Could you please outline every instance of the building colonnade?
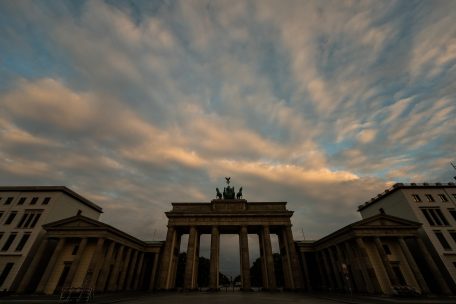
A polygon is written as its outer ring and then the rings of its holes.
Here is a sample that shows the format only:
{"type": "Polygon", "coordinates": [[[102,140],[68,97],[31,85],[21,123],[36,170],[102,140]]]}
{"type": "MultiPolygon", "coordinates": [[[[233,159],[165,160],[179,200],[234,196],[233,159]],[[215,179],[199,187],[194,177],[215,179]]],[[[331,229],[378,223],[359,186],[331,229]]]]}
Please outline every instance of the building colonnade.
{"type": "Polygon", "coordinates": [[[271,229],[277,234],[282,258],[284,277],[284,288],[290,290],[303,289],[305,284],[302,277],[300,264],[291,230],[291,225],[275,226],[266,225],[256,226],[243,225],[227,227],[212,224],[210,228],[193,225],[186,227],[169,225],[165,244],[162,256],[160,274],[160,284],[159,289],[170,290],[175,288],[177,266],[182,234],[188,233],[188,240],[184,279],[184,290],[194,290],[198,288],[197,280],[198,276],[199,242],[201,234],[209,231],[211,236],[210,255],[210,271],[209,286],[211,290],[219,290],[220,248],[220,234],[227,233],[237,233],[239,238],[241,289],[246,290],[251,289],[248,233],[256,233],[259,237],[259,242],[262,278],[262,289],[267,290],[273,290],[277,288],[271,241],[271,229]]]}
{"type": "MultiPolygon", "coordinates": [[[[324,244],[315,249],[315,257],[320,275],[320,287],[314,283],[310,288],[323,289],[333,291],[366,293],[371,294],[391,294],[396,286],[414,286],[421,294],[438,293],[450,295],[451,291],[442,277],[434,260],[421,239],[416,236],[405,236],[357,236],[343,241],[324,244]],[[413,249],[419,251],[414,253],[423,258],[439,290],[431,291],[429,286],[423,274],[423,269],[419,267],[410,248],[408,243],[417,244],[413,249]]],[[[305,260],[306,253],[301,250],[301,257],[305,260]]]]}
{"type": "Polygon", "coordinates": [[[148,253],[142,248],[128,244],[119,240],[102,237],[80,237],[68,236],[64,237],[46,236],[41,243],[29,266],[27,273],[23,278],[18,288],[18,292],[30,292],[50,294],[58,292],[65,287],[74,287],[91,288],[98,292],[145,289],[153,289],[156,280],[154,276],[159,262],[159,251],[148,253]],[[146,258],[150,259],[153,268],[151,273],[146,273],[146,258]],[[149,286],[143,286],[145,281],[150,282],[149,286]],[[152,275],[152,277],[145,280],[145,275],[152,275]]]}

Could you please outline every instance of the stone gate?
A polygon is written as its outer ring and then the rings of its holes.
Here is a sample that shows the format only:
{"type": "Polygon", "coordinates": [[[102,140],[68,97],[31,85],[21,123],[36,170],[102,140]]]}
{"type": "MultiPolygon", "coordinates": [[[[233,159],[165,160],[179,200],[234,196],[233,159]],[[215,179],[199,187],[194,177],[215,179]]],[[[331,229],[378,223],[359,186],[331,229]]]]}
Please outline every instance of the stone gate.
{"type": "Polygon", "coordinates": [[[234,189],[229,186],[229,179],[228,186],[224,191],[224,198],[215,199],[208,203],[172,203],[172,210],[165,213],[169,220],[166,240],[162,256],[159,277],[159,288],[163,290],[170,290],[175,288],[177,266],[179,250],[181,245],[181,237],[184,233],[189,235],[187,249],[187,253],[184,277],[184,289],[189,290],[197,289],[198,265],[200,235],[205,234],[211,234],[210,257],[210,289],[215,290],[219,288],[219,274],[220,234],[239,234],[241,281],[241,290],[250,290],[250,269],[248,239],[248,234],[258,234],[261,264],[263,290],[277,289],[270,234],[277,234],[283,264],[284,288],[290,290],[304,288],[300,264],[292,234],[290,219],[294,212],[286,209],[286,202],[248,202],[244,199],[227,198],[230,192],[234,194],[234,189]]]}

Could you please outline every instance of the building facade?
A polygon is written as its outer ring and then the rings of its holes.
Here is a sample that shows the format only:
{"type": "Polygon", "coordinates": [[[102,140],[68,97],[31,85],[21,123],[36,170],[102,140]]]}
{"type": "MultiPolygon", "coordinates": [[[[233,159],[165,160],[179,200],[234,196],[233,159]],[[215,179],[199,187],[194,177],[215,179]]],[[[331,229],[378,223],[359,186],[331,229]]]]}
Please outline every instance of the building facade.
{"type": "Polygon", "coordinates": [[[380,212],[384,212],[391,215],[418,222],[422,224],[419,230],[419,235],[436,261],[442,276],[448,284],[450,289],[456,290],[456,183],[424,183],[420,184],[414,183],[408,184],[398,183],[364,204],[359,206],[358,210],[363,218],[368,218],[380,212]]]}
{"type": "MultiPolygon", "coordinates": [[[[98,220],[101,208],[64,187],[2,187],[2,237],[0,247],[5,249],[0,256],[2,288],[12,292],[54,294],[65,288],[92,289],[98,293],[131,290],[175,290],[177,276],[183,276],[184,290],[198,290],[198,262],[201,234],[210,234],[210,251],[209,288],[216,291],[220,287],[219,276],[220,234],[239,234],[241,285],[242,290],[251,290],[248,234],[257,234],[259,239],[262,290],[273,290],[278,288],[277,280],[279,271],[283,279],[283,288],[287,290],[352,292],[368,294],[395,294],[406,288],[420,294],[452,294],[453,287],[442,273],[440,256],[430,248],[423,237],[426,227],[422,221],[410,219],[410,215],[398,217],[391,215],[390,207],[395,209],[404,196],[437,197],[450,200],[455,192],[450,184],[445,193],[439,188],[431,188],[422,193],[403,185],[397,185],[382,196],[402,194],[389,205],[383,205],[370,215],[363,214],[364,219],[344,227],[317,241],[294,241],[291,228],[292,212],[286,208],[286,202],[250,202],[240,198],[221,196],[209,202],[187,203],[172,203],[172,210],[165,213],[168,218],[168,228],[166,241],[145,242],[98,220]],[[183,234],[188,234],[187,252],[184,270],[178,274],[177,267],[183,234]],[[273,259],[271,240],[273,234],[277,235],[280,252],[280,266],[273,259]]],[[[426,218],[448,224],[454,202],[443,201],[446,212],[417,211],[426,218]]],[[[362,213],[383,199],[378,197],[361,207],[362,213]]],[[[453,231],[446,226],[448,235],[453,231]]]]}
{"type": "Polygon", "coordinates": [[[0,187],[0,291],[16,290],[27,270],[34,252],[41,241],[45,233],[42,225],[75,215],[79,212],[90,218],[99,219],[103,209],[66,187],[60,186],[46,187],[48,186],[26,187],[0,187]]]}
{"type": "Polygon", "coordinates": [[[317,241],[300,241],[296,242],[302,260],[303,272],[308,278],[310,290],[334,291],[347,293],[382,294],[401,294],[406,288],[408,293],[413,292],[419,294],[441,294],[450,295],[451,291],[443,278],[432,256],[419,235],[420,223],[384,214],[378,214],[347,226],[317,241]]]}
{"type": "Polygon", "coordinates": [[[75,216],[44,225],[45,235],[32,259],[27,272],[16,291],[20,293],[37,293],[52,294],[60,291],[64,288],[89,288],[98,293],[107,292],[153,289],[155,284],[160,252],[164,242],[144,242],[100,221],[80,215],[75,216]]]}

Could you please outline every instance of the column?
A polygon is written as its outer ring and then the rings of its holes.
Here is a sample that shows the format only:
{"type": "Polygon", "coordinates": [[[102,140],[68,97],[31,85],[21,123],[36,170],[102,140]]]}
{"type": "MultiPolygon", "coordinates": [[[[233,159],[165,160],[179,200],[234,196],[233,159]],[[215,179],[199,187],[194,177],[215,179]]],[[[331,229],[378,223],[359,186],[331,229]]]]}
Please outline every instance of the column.
{"type": "Polygon", "coordinates": [[[359,273],[362,272],[361,268],[359,264],[355,262],[355,257],[351,247],[350,247],[348,241],[344,242],[345,250],[347,254],[351,267],[353,278],[355,282],[357,292],[358,291],[364,291],[369,293],[373,293],[373,288],[371,283],[370,285],[370,280],[366,281],[363,281],[363,278],[359,276],[359,273]]]}
{"type": "Polygon", "coordinates": [[[265,289],[269,289],[269,282],[267,270],[266,260],[265,256],[264,243],[263,232],[261,231],[259,232],[258,233],[258,238],[259,242],[260,256],[261,272],[262,276],[262,288],[265,289]]]}
{"type": "Polygon", "coordinates": [[[304,288],[303,284],[302,273],[298,258],[294,241],[291,228],[291,225],[285,227],[285,231],[286,239],[288,246],[290,261],[292,267],[292,271],[294,286],[295,289],[302,289],[304,288]]]}
{"type": "Polygon", "coordinates": [[[372,285],[374,290],[374,293],[382,293],[382,291],[376,277],[375,272],[371,263],[368,255],[366,251],[365,245],[363,240],[360,236],[356,238],[356,243],[358,247],[360,255],[360,260],[361,268],[363,275],[364,278],[367,283],[372,285]]]}
{"type": "Polygon", "coordinates": [[[140,272],[138,278],[138,284],[137,289],[140,290],[147,290],[147,289],[144,284],[144,280],[146,268],[146,254],[147,253],[143,252],[143,260],[140,268],[140,272]]]}
{"type": "Polygon", "coordinates": [[[408,247],[404,239],[405,238],[399,237],[398,241],[401,249],[413,273],[420,287],[423,294],[429,294],[430,292],[429,288],[412,255],[410,252],[408,247]]]}
{"type": "Polygon", "coordinates": [[[286,239],[287,238],[286,233],[284,229],[281,229],[280,233],[279,233],[278,237],[280,252],[282,260],[282,265],[284,281],[284,289],[293,289],[294,287],[293,281],[292,268],[289,252],[286,239]]]}
{"type": "Polygon", "coordinates": [[[122,290],[124,289],[125,281],[126,277],[127,277],[129,262],[131,258],[131,254],[133,249],[129,247],[126,247],[127,253],[125,259],[123,259],[122,264],[122,268],[121,270],[117,288],[118,290],[122,290]]]}
{"type": "Polygon", "coordinates": [[[219,259],[220,241],[220,237],[219,230],[217,226],[213,226],[212,228],[211,235],[211,241],[210,264],[210,282],[209,286],[211,290],[215,290],[214,291],[219,289],[219,259]]]}
{"type": "Polygon", "coordinates": [[[349,271],[348,263],[344,257],[344,256],[340,247],[337,243],[334,247],[335,247],[336,251],[337,259],[339,262],[339,267],[342,280],[344,287],[348,292],[352,292],[353,290],[352,286],[351,285],[351,280],[350,275],[351,275],[349,271]],[[346,268],[346,273],[343,272],[342,264],[344,264],[346,268]]]}
{"type": "Polygon", "coordinates": [[[193,290],[197,288],[197,269],[198,249],[198,240],[199,238],[197,230],[195,226],[191,226],[190,229],[187,250],[187,255],[184,280],[184,289],[189,290],[193,290]]]}
{"type": "Polygon", "coordinates": [[[96,290],[99,291],[104,291],[105,286],[108,278],[109,270],[114,249],[114,248],[116,244],[113,240],[111,243],[108,248],[108,251],[106,255],[99,274],[99,278],[97,279],[96,286],[96,290]]]}
{"type": "Polygon", "coordinates": [[[49,244],[49,240],[48,238],[44,238],[41,242],[41,243],[33,259],[28,268],[28,271],[26,271],[23,278],[18,287],[17,291],[18,293],[22,293],[26,292],[29,284],[32,277],[35,273],[37,269],[37,267],[41,261],[45,250],[48,246],[49,244]]]}
{"type": "MultiPolygon", "coordinates": [[[[272,252],[272,248],[271,243],[269,226],[264,225],[266,226],[263,226],[263,231],[262,235],[264,240],[264,251],[266,263],[266,267],[268,276],[268,287],[270,290],[274,290],[277,288],[276,283],[275,273],[274,266],[274,262],[272,252]]],[[[250,272],[250,268],[249,266],[249,270],[250,272]]]]}
{"type": "Polygon", "coordinates": [[[336,279],[337,287],[337,289],[342,290],[343,290],[343,285],[342,281],[341,276],[338,265],[336,261],[333,253],[330,247],[326,249],[328,253],[331,265],[334,275],[336,279]]]}
{"type": "Polygon", "coordinates": [[[385,270],[390,281],[390,288],[392,288],[392,286],[399,285],[399,282],[393,270],[389,260],[384,250],[383,246],[379,237],[375,237],[374,240],[376,247],[382,261],[385,270]]]}
{"type": "Polygon", "coordinates": [[[56,247],[49,261],[41,279],[37,287],[36,292],[37,293],[43,293],[48,282],[57,260],[63,249],[65,244],[65,238],[60,238],[56,247]]]}
{"type": "Polygon", "coordinates": [[[170,289],[169,284],[170,286],[170,279],[172,264],[172,258],[173,250],[175,246],[176,236],[176,232],[173,226],[168,226],[168,229],[164,248],[161,261],[159,279],[160,289],[166,289],[164,290],[170,289]]]}
{"type": "Polygon", "coordinates": [[[442,293],[446,295],[452,295],[452,293],[442,276],[434,260],[430,254],[421,238],[417,237],[416,238],[416,239],[419,249],[421,252],[426,261],[426,263],[429,267],[432,273],[434,278],[438,284],[440,288],[442,293]]]}
{"type": "Polygon", "coordinates": [[[170,278],[170,284],[169,289],[174,289],[175,287],[177,271],[178,262],[179,258],[180,247],[181,241],[181,235],[177,230],[176,233],[176,239],[173,250],[172,259],[172,264],[170,278]]]}
{"type": "Polygon", "coordinates": [[[329,284],[330,290],[335,291],[337,288],[337,286],[334,280],[333,272],[330,266],[329,259],[328,257],[325,249],[320,250],[324,266],[327,276],[329,280],[329,284]]]}
{"type": "Polygon", "coordinates": [[[249,255],[248,242],[248,233],[247,226],[242,226],[240,230],[239,239],[240,256],[241,270],[241,285],[242,290],[251,290],[250,273],[249,255]]]}
{"type": "Polygon", "coordinates": [[[158,263],[159,257],[159,253],[155,253],[154,256],[153,260],[153,264],[151,276],[149,288],[149,290],[155,290],[157,273],[158,263]]]}
{"type": "Polygon", "coordinates": [[[119,252],[118,250],[117,256],[114,262],[114,268],[109,279],[108,287],[108,291],[115,291],[119,289],[117,284],[120,273],[121,265],[123,259],[124,259],[123,254],[125,247],[124,245],[120,245],[119,252]]]}
{"type": "Polygon", "coordinates": [[[322,285],[319,287],[324,287],[328,289],[329,289],[330,286],[328,281],[327,280],[327,274],[325,270],[324,271],[323,258],[321,255],[321,252],[316,252],[315,255],[318,268],[320,273],[321,283],[322,285]]]}
{"type": "Polygon", "coordinates": [[[311,291],[312,289],[308,266],[306,257],[305,256],[305,252],[300,251],[299,254],[301,258],[302,268],[303,268],[304,280],[304,285],[307,291],[311,291]]]}
{"type": "MultiPolygon", "coordinates": [[[[76,254],[71,265],[69,272],[63,286],[66,287],[73,287],[72,284],[75,275],[79,267],[80,262],[85,250],[88,240],[87,238],[82,238],[80,241],[77,253],[76,254]]],[[[73,286],[76,287],[80,287],[78,286],[73,286]]]]}
{"type": "Polygon", "coordinates": [[[142,271],[144,259],[144,252],[140,252],[139,255],[140,255],[138,265],[135,273],[134,274],[133,286],[133,290],[137,290],[139,287],[139,281],[142,271]]]}
{"type": "Polygon", "coordinates": [[[87,271],[88,272],[87,285],[84,287],[88,287],[95,288],[95,286],[101,267],[103,263],[103,252],[104,254],[103,246],[105,242],[105,238],[99,238],[97,241],[96,247],[87,271]]]}
{"type": "Polygon", "coordinates": [[[132,250],[134,251],[131,260],[130,266],[128,267],[128,271],[127,278],[125,284],[125,290],[131,290],[132,280],[133,280],[136,267],[139,253],[137,250],[133,249],[132,250]]]}

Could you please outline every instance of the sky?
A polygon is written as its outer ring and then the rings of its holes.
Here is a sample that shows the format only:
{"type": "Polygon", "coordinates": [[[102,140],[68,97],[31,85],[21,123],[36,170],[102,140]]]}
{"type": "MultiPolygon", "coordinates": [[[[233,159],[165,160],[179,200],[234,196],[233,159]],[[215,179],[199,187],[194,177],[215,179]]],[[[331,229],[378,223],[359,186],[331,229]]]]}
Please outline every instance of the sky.
{"type": "Polygon", "coordinates": [[[0,1],[0,185],[65,185],[104,208],[101,220],[144,240],[161,240],[165,238],[167,220],[163,212],[171,210],[170,202],[208,202],[215,197],[215,187],[223,188],[227,175],[236,189],[242,186],[247,201],[287,201],[289,210],[295,211],[292,220],[295,239],[317,239],[359,219],[358,206],[397,182],[450,182],[456,173],[449,164],[456,161],[456,1],[201,1],[0,1]]]}

